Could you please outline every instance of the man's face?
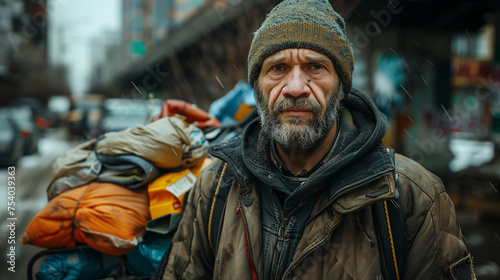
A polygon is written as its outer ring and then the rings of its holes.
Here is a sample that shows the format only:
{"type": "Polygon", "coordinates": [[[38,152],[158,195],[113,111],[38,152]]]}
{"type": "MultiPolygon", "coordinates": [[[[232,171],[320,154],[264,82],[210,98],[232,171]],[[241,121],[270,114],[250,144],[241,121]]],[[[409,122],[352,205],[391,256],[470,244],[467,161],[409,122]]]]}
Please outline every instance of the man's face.
{"type": "Polygon", "coordinates": [[[340,105],[340,100],[344,97],[338,75],[331,60],[325,55],[314,50],[293,48],[282,50],[268,57],[264,61],[257,81],[256,92],[257,108],[259,112],[264,132],[270,135],[287,154],[296,149],[307,153],[314,151],[317,146],[322,143],[335,122],[340,105]]]}

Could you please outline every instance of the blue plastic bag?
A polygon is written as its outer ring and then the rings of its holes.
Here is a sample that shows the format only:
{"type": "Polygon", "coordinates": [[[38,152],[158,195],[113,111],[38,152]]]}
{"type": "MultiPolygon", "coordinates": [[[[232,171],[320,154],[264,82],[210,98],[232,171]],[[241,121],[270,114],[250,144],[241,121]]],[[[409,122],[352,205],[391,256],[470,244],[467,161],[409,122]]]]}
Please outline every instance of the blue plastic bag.
{"type": "Polygon", "coordinates": [[[106,276],[120,267],[120,261],[119,257],[108,255],[89,248],[82,248],[77,251],[60,253],[56,253],[49,256],[44,260],[37,275],[37,279],[44,280],[89,280],[98,279],[106,276]]]}
{"type": "Polygon", "coordinates": [[[161,260],[171,243],[173,233],[165,235],[152,232],[148,232],[144,236],[143,240],[130,252],[125,255],[125,265],[129,274],[136,276],[149,276],[153,275],[161,260]]]}
{"type": "Polygon", "coordinates": [[[234,88],[230,90],[227,94],[220,98],[212,102],[208,111],[209,115],[216,117],[224,126],[237,124],[239,120],[235,120],[234,118],[241,106],[245,105],[249,107],[256,107],[256,101],[254,95],[254,90],[247,82],[243,81],[239,81],[234,88]]]}

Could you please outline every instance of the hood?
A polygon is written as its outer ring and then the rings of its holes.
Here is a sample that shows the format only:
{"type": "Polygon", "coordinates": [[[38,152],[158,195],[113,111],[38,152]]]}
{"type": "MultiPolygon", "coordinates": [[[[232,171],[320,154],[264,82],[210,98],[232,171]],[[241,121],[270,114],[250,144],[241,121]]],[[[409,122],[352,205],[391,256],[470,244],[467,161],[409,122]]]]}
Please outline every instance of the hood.
{"type": "Polygon", "coordinates": [[[329,157],[325,163],[317,170],[299,187],[290,193],[283,178],[274,172],[270,158],[270,140],[261,133],[259,120],[252,122],[245,130],[243,135],[221,147],[213,147],[212,153],[217,156],[229,162],[237,173],[249,179],[256,178],[277,190],[289,194],[285,202],[285,207],[293,207],[299,203],[301,199],[311,196],[328,188],[332,199],[341,193],[345,193],[365,181],[369,180],[389,171],[394,168],[389,155],[381,141],[387,129],[388,123],[386,118],[377,108],[369,96],[357,89],[352,89],[343,102],[344,107],[339,120],[340,124],[339,132],[329,157]]]}

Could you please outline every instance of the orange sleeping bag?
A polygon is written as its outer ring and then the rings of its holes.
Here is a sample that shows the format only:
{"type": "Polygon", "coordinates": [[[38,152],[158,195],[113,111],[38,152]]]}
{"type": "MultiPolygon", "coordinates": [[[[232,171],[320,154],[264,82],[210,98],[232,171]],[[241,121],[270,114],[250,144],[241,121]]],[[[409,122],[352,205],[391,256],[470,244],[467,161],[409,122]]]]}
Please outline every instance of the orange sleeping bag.
{"type": "Polygon", "coordinates": [[[21,240],[23,244],[30,244],[46,248],[71,247],[79,243],[84,243],[101,252],[113,255],[123,255],[132,250],[138,243],[137,237],[142,233],[145,228],[146,222],[150,219],[148,194],[145,188],[132,190],[110,183],[93,182],[87,185],[67,191],[53,198],[30,222],[21,240]]]}

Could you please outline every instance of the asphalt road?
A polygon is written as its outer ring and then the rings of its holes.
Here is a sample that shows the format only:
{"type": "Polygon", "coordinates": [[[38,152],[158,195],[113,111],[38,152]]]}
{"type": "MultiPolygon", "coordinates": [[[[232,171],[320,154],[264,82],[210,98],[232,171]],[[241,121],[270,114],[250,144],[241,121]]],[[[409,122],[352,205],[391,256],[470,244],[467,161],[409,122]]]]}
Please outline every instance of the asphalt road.
{"type": "Polygon", "coordinates": [[[27,226],[31,220],[47,203],[46,189],[50,179],[51,167],[56,157],[68,149],[79,143],[75,141],[67,141],[63,129],[54,129],[47,132],[45,136],[39,141],[39,153],[32,155],[23,156],[17,164],[13,166],[16,172],[11,172],[12,176],[8,174],[8,168],[0,168],[0,205],[0,249],[2,262],[0,264],[0,279],[24,280],[27,279],[27,266],[32,256],[44,249],[30,245],[22,245],[20,241],[27,226]],[[8,189],[8,183],[9,177],[15,177],[15,189],[8,189]],[[10,210],[8,203],[12,194],[15,196],[15,205],[11,205],[10,210]]]}

